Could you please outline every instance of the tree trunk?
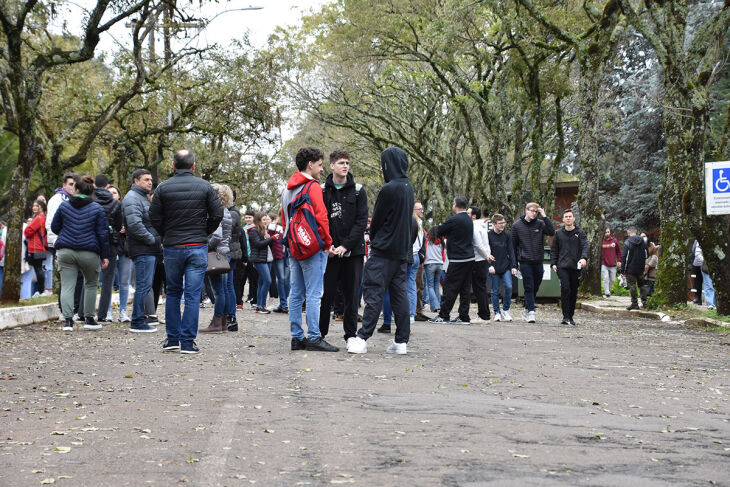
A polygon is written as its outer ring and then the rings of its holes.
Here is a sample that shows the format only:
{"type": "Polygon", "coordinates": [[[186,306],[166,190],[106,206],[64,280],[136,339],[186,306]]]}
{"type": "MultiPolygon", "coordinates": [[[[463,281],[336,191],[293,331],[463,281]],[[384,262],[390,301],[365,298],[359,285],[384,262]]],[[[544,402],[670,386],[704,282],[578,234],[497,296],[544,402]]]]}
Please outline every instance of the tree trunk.
{"type": "MultiPolygon", "coordinates": [[[[28,157],[34,157],[34,149],[26,147],[25,151],[21,150],[19,157],[19,163],[13,174],[12,181],[10,185],[10,205],[8,209],[7,244],[6,249],[5,270],[1,301],[6,302],[12,302],[17,303],[20,297],[21,279],[21,262],[24,257],[22,251],[24,213],[30,178],[24,174],[23,167],[27,167],[27,163],[22,159],[28,157]]],[[[21,145],[24,141],[30,137],[21,137],[21,145]]]]}

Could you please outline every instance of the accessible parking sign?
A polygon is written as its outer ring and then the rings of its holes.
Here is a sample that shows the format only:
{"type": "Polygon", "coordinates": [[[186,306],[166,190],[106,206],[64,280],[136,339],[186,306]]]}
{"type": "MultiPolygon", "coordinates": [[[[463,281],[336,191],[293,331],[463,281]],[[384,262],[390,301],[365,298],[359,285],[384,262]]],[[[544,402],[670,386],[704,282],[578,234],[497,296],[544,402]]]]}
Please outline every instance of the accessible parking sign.
{"type": "Polygon", "coordinates": [[[705,163],[705,186],[707,215],[715,215],[730,214],[730,161],[705,163]]]}

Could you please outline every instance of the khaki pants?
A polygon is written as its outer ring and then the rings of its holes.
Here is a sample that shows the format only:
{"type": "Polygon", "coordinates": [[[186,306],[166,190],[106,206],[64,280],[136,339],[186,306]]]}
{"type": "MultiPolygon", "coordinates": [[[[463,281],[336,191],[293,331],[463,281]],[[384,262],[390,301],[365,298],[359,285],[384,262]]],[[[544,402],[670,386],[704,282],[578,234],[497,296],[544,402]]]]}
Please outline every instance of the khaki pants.
{"type": "Polygon", "coordinates": [[[91,251],[62,248],[57,249],[56,253],[61,281],[61,307],[63,315],[67,319],[73,317],[74,301],[74,292],[78,272],[81,272],[84,278],[84,294],[83,313],[85,317],[93,317],[95,313],[96,298],[101,259],[98,253],[91,251]]]}

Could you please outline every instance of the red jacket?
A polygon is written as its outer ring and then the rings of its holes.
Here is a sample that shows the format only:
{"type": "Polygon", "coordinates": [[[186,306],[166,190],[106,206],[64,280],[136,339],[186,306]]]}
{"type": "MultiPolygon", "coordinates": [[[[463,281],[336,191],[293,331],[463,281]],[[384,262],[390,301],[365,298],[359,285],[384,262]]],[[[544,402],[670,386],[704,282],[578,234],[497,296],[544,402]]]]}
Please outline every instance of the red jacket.
{"type": "MultiPolygon", "coordinates": [[[[329,230],[329,221],[326,207],[323,200],[323,195],[321,185],[316,182],[310,185],[308,191],[318,228],[318,232],[325,244],[323,251],[327,251],[332,246],[332,239],[329,230]]],[[[298,192],[292,194],[288,194],[297,187],[314,180],[301,172],[297,172],[292,175],[287,184],[287,189],[282,196],[282,203],[281,218],[282,226],[288,225],[291,215],[287,219],[286,210],[288,205],[298,192]]]]}
{"type": "Polygon", "coordinates": [[[26,228],[24,232],[24,236],[28,241],[28,253],[41,252],[46,252],[47,240],[46,236],[45,221],[46,220],[45,215],[39,213],[26,228]]]}
{"type": "Polygon", "coordinates": [[[602,265],[609,267],[617,267],[617,262],[621,262],[622,253],[621,248],[616,238],[612,234],[608,240],[604,238],[602,241],[602,265]]]}

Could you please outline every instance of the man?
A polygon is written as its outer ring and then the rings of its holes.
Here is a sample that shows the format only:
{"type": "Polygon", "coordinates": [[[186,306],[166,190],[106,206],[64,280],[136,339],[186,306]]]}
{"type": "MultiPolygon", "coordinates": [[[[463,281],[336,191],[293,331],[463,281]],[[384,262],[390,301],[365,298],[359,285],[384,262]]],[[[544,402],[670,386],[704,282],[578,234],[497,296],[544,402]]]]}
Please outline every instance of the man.
{"type": "Polygon", "coordinates": [[[488,268],[489,263],[492,259],[487,227],[482,223],[481,219],[482,213],[480,207],[472,206],[467,209],[467,214],[471,217],[473,224],[473,245],[475,252],[475,260],[472,269],[472,279],[471,284],[473,292],[477,298],[478,316],[472,323],[482,323],[487,322],[491,319],[489,308],[489,293],[487,289],[488,268]]]}
{"type": "Polygon", "coordinates": [[[438,227],[437,233],[439,237],[446,237],[446,253],[449,263],[445,281],[443,287],[443,295],[441,301],[441,308],[437,316],[429,320],[429,322],[436,323],[470,324],[469,310],[473,269],[475,257],[474,246],[474,225],[472,219],[467,213],[467,199],[463,196],[458,196],[453,200],[452,210],[455,214],[438,227]],[[450,320],[450,313],[458,295],[460,299],[457,318],[450,320]]]}
{"type": "Polygon", "coordinates": [[[620,246],[616,238],[612,234],[608,226],[605,231],[602,243],[602,257],[601,272],[603,287],[604,297],[608,299],[611,295],[610,290],[616,280],[617,266],[620,266],[622,256],[620,246]]]}
{"type": "Polygon", "coordinates": [[[130,327],[130,332],[157,332],[156,328],[148,324],[145,312],[145,302],[152,287],[157,258],[161,253],[161,238],[151,222],[149,213],[150,203],[147,197],[153,186],[151,173],[145,169],[137,169],[132,174],[133,183],[123,202],[128,251],[134,265],[135,275],[135,291],[133,301],[133,311],[130,327]]]}
{"type": "Polygon", "coordinates": [[[244,220],[245,224],[243,228],[243,232],[245,237],[246,254],[243,256],[246,267],[246,274],[244,277],[244,285],[247,278],[249,284],[247,302],[251,303],[251,308],[255,310],[257,306],[256,301],[258,277],[258,273],[253,263],[249,261],[251,250],[251,246],[249,240],[249,232],[254,226],[253,220],[256,212],[248,208],[244,215],[244,220]]]}
{"type": "Polygon", "coordinates": [[[648,289],[644,276],[648,270],[646,263],[648,256],[648,248],[642,237],[636,234],[638,233],[636,227],[628,227],[627,233],[628,237],[624,245],[621,266],[621,271],[627,282],[631,297],[631,305],[627,308],[628,310],[639,309],[637,297],[637,284],[639,287],[642,307],[646,307],[646,300],[648,289]]]}
{"type": "Polygon", "coordinates": [[[510,233],[505,231],[506,220],[502,214],[494,214],[491,219],[493,227],[488,234],[490,250],[492,256],[491,263],[488,269],[491,283],[491,292],[494,315],[494,321],[514,321],[509,312],[512,292],[512,276],[517,275],[517,264],[514,253],[514,249],[510,233]],[[500,312],[499,289],[501,283],[503,288],[503,306],[500,312]]]}
{"type": "Polygon", "coordinates": [[[414,205],[414,210],[413,214],[418,226],[417,234],[413,244],[413,264],[409,264],[408,275],[409,302],[412,321],[426,321],[429,319],[423,313],[423,295],[424,287],[423,272],[424,245],[426,238],[426,233],[423,226],[423,206],[420,201],[416,201],[414,205]],[[410,298],[413,293],[415,299],[410,298]],[[413,268],[413,277],[411,271],[413,268]]]}
{"type": "Polygon", "coordinates": [[[407,261],[412,252],[412,210],[414,206],[414,190],[407,176],[408,158],[404,151],[396,147],[389,147],[381,153],[381,169],[386,183],[381,189],[376,200],[370,224],[369,240],[370,244],[370,253],[364,270],[363,295],[365,303],[362,324],[355,337],[348,340],[347,349],[349,353],[361,354],[367,352],[367,340],[373,335],[382,307],[386,289],[388,290],[396,324],[395,338],[385,352],[393,354],[406,354],[410,333],[409,303],[406,288],[407,261]]]}
{"type": "Polygon", "coordinates": [[[551,262],[553,270],[557,273],[561,286],[561,305],[563,317],[560,325],[577,325],[573,319],[577,297],[580,272],[586,265],[589,254],[587,238],[583,230],[575,226],[575,218],[571,209],[566,209],[563,214],[564,227],[556,232],[551,247],[551,262]]]}
{"type": "MultiPolygon", "coordinates": [[[[167,339],[163,345],[163,351],[179,351],[184,354],[194,354],[200,352],[194,340],[198,333],[199,299],[207,265],[208,236],[216,230],[223,217],[223,209],[217,193],[207,181],[194,176],[195,156],[190,150],[180,150],[174,154],[172,166],[175,173],[173,177],[162,183],[156,189],[150,210],[150,220],[161,237],[164,247],[163,252],[166,280],[166,299],[165,306],[167,339]],[[180,301],[184,293],[185,308],[181,317],[180,301]]],[[[221,326],[225,327],[227,323],[221,322],[221,326]]]]}
{"type": "Polygon", "coordinates": [[[530,323],[536,323],[535,301],[543,276],[544,242],[544,236],[553,236],[555,232],[552,222],[546,215],[545,210],[536,203],[530,201],[525,208],[525,215],[512,225],[512,235],[514,250],[523,279],[525,306],[522,316],[523,320],[530,323]]]}
{"type": "MultiPolygon", "coordinates": [[[[289,214],[289,204],[303,192],[308,196],[313,210],[316,223],[316,231],[324,246],[311,257],[299,260],[290,254],[290,278],[289,315],[292,338],[291,350],[301,350],[335,352],[340,350],[323,339],[319,328],[321,300],[328,253],[331,251],[332,241],[329,230],[329,223],[321,186],[317,182],[323,169],[322,164],[324,156],[321,150],[311,147],[305,147],[298,151],[295,158],[298,171],[291,176],[281,197],[282,216],[281,221],[285,223],[284,235],[288,237],[291,220],[294,214],[289,214]],[[302,305],[305,301],[308,332],[306,339],[302,326],[302,305]]],[[[289,249],[292,250],[293,242],[289,242],[289,249]]]]}
{"type": "Polygon", "coordinates": [[[110,250],[109,259],[109,266],[103,273],[101,289],[97,312],[97,322],[108,322],[111,308],[111,300],[117,262],[117,257],[120,250],[119,246],[120,242],[120,232],[124,224],[124,220],[122,210],[122,204],[114,198],[108,189],[110,185],[109,178],[103,174],[98,174],[95,179],[95,188],[92,196],[94,201],[98,203],[104,208],[107,219],[109,234],[109,246],[110,250]]]}
{"type": "Polygon", "coordinates": [[[344,303],[343,324],[345,342],[357,335],[357,293],[361,279],[365,252],[364,232],[367,225],[368,213],[367,195],[362,185],[356,184],[350,170],[350,154],[343,150],[335,150],[329,155],[331,172],[323,186],[323,200],[328,213],[329,228],[332,239],[332,248],[328,256],[324,278],[324,290],[320,310],[319,328],[323,338],[327,336],[330,324],[330,309],[337,294],[341,289],[344,303]]]}

